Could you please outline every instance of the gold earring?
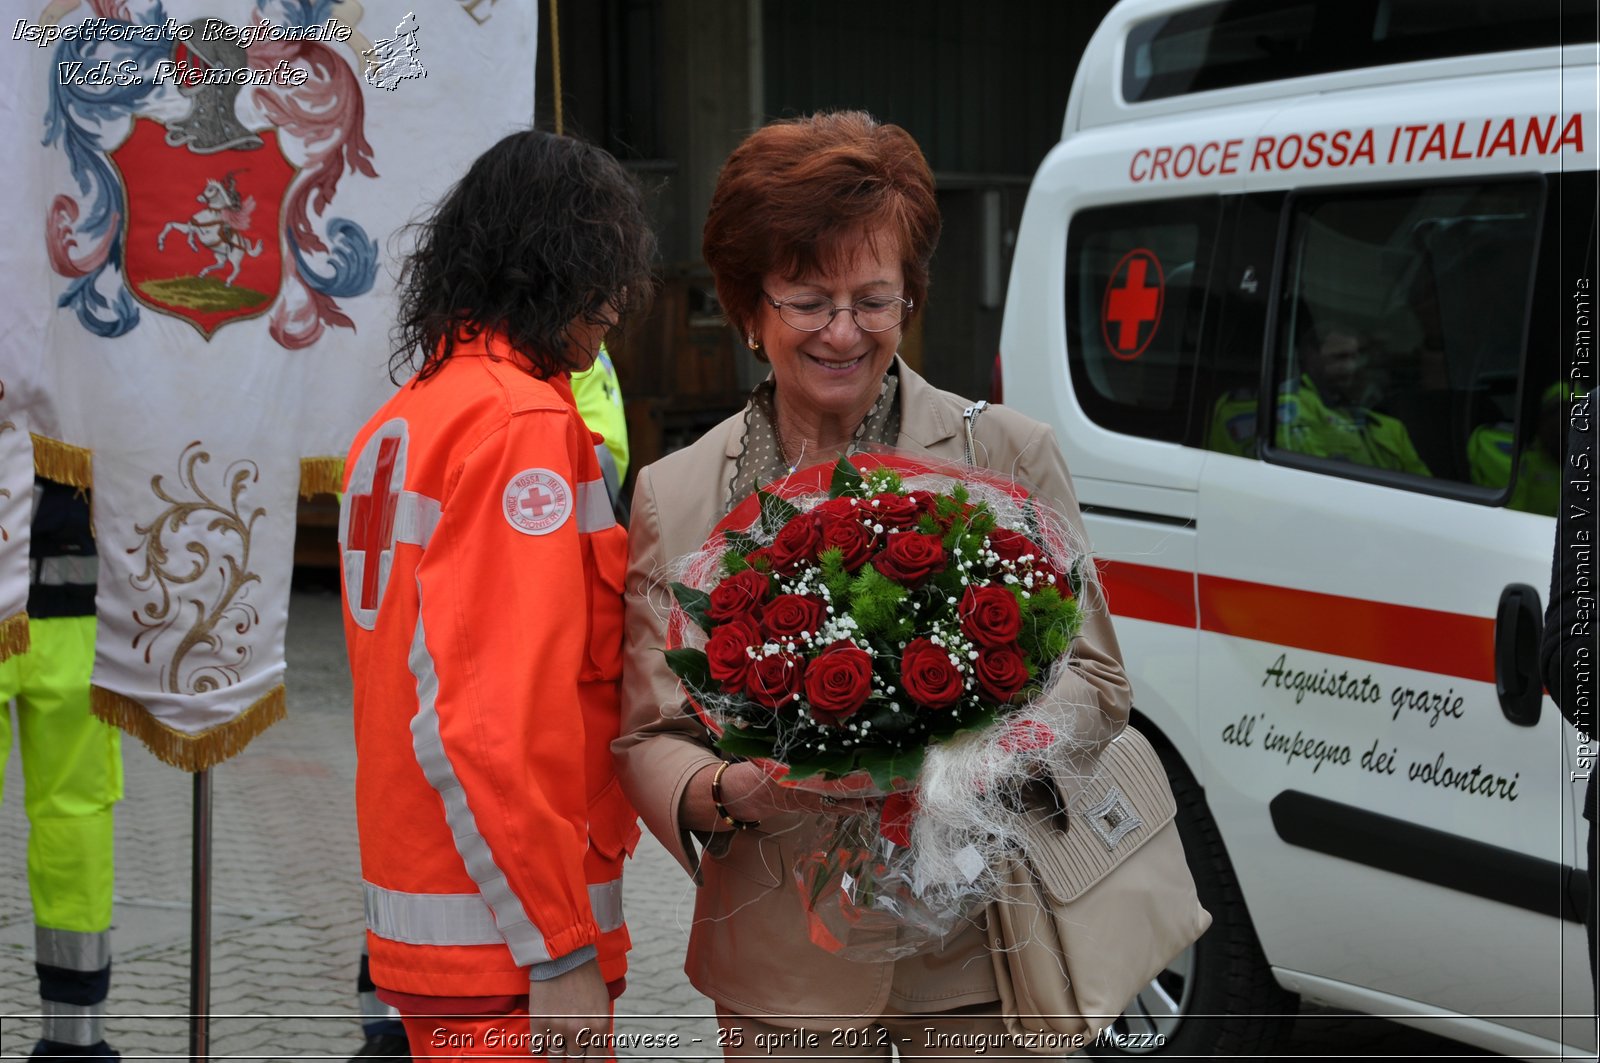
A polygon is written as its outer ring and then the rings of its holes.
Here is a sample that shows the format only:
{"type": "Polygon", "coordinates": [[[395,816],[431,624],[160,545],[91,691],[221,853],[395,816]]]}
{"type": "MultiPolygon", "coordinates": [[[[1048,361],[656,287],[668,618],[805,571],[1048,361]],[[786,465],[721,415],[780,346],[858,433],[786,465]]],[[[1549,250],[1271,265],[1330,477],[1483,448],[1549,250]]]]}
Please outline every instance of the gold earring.
{"type": "Polygon", "coordinates": [[[754,332],[750,331],[747,335],[746,342],[748,348],[753,351],[760,349],[760,344],[754,332]]]}

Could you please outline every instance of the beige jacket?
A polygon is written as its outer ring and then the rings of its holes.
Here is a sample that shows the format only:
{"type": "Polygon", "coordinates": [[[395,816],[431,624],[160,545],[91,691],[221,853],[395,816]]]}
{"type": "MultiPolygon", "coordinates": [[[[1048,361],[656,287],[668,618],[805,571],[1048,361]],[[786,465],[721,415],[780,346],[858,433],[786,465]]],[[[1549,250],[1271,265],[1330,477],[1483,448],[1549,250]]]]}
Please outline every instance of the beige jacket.
{"type": "MultiPolygon", "coordinates": [[[[801,817],[768,818],[757,830],[693,836],[679,825],[679,808],[688,782],[700,769],[719,760],[702,726],[684,705],[681,692],[661,653],[670,594],[663,576],[672,562],[700,548],[722,515],[745,424],[742,412],[712,428],[698,442],[640,471],[633,499],[627,581],[622,733],[613,746],[621,782],[645,823],[699,885],[685,968],[694,987],[737,1015],[808,1017],[796,1023],[824,1030],[838,1019],[873,1019],[892,1009],[922,1014],[993,1001],[998,997],[981,926],[967,926],[936,953],[881,964],[843,960],[810,943],[798,888],[790,872],[796,854],[790,836],[801,817]]],[[[1050,428],[1004,407],[992,407],[979,418],[975,432],[978,464],[1016,476],[1083,531],[1068,471],[1050,428]]],[[[1130,692],[1109,618],[1102,612],[1089,620],[1074,647],[1077,665],[1064,681],[1079,687],[1067,695],[1103,709],[1103,741],[1110,741],[1129,717],[1130,692]]],[[[936,389],[900,362],[901,448],[959,462],[963,458],[962,398],[936,389]]]]}

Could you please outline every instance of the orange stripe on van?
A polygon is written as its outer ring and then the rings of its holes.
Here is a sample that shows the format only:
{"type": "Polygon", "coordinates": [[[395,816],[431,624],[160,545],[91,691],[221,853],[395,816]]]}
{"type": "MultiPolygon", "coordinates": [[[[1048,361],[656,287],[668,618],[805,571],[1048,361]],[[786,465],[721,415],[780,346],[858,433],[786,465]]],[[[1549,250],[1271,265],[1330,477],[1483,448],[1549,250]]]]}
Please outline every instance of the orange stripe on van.
{"type": "Polygon", "coordinates": [[[1127,562],[1100,560],[1097,567],[1110,611],[1117,616],[1193,628],[1197,623],[1193,575],[1187,572],[1127,562]]]}
{"type": "Polygon", "coordinates": [[[1199,578],[1200,618],[1204,630],[1341,656],[1485,682],[1494,682],[1493,647],[1494,623],[1492,619],[1268,585],[1201,574],[1199,578]]]}
{"type": "Polygon", "coordinates": [[[1110,610],[1116,616],[1188,627],[1290,647],[1484,682],[1495,681],[1493,657],[1494,619],[1340,596],[1208,575],[1198,576],[1198,619],[1190,573],[1119,561],[1100,563],[1099,570],[1110,610]]]}

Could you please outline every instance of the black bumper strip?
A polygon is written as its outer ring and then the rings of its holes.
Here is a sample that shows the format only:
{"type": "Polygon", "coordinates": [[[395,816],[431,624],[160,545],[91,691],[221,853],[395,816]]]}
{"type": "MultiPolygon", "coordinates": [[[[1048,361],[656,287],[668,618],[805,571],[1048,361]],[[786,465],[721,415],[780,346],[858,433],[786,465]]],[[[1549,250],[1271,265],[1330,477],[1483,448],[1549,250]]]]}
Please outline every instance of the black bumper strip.
{"type": "Polygon", "coordinates": [[[1545,915],[1582,924],[1588,893],[1587,873],[1558,863],[1297,791],[1283,791],[1270,802],[1269,809],[1276,832],[1286,843],[1545,915]]]}

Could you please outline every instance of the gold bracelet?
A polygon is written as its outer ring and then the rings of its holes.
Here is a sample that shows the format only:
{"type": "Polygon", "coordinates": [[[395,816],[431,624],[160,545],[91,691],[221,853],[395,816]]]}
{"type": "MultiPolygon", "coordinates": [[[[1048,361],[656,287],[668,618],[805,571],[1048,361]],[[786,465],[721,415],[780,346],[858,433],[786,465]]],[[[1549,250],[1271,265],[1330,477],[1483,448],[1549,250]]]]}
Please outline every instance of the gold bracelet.
{"type": "Polygon", "coordinates": [[[749,830],[759,826],[760,820],[746,821],[735,818],[724,805],[721,783],[723,773],[734,763],[730,761],[723,761],[713,775],[711,786],[711,792],[715,809],[718,815],[727,826],[735,830],[749,830]]]}

